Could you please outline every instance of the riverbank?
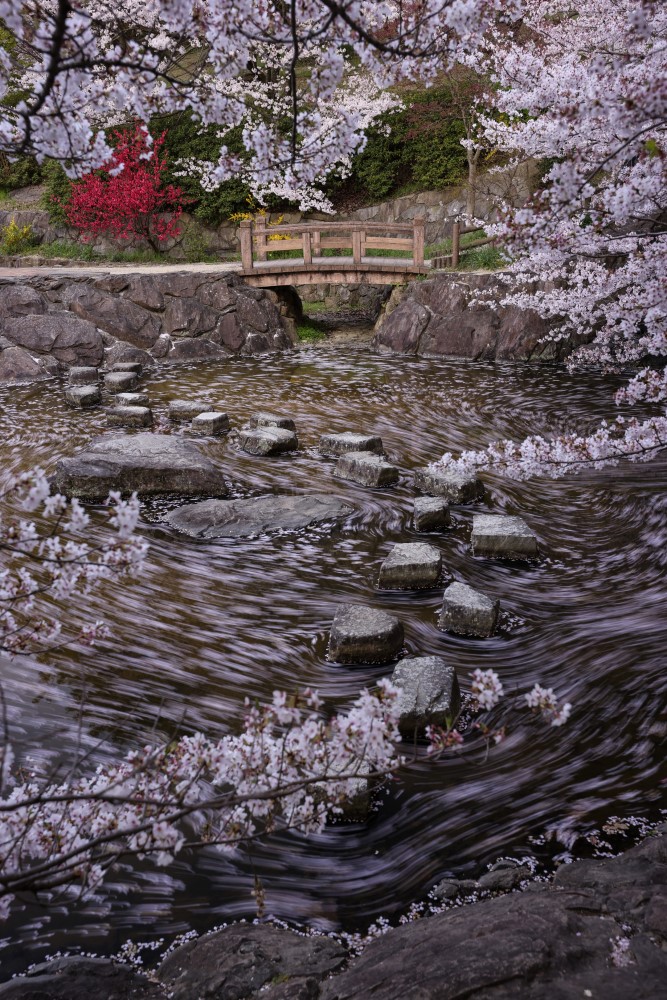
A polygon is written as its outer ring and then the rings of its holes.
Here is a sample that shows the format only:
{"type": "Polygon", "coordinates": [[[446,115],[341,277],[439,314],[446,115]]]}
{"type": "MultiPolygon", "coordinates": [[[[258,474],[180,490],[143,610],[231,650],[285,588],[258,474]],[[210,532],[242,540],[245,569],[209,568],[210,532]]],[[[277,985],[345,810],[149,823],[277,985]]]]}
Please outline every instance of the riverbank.
{"type": "Polygon", "coordinates": [[[127,965],[101,959],[62,958],[35,967],[28,976],[0,986],[0,1000],[89,1000],[167,1000],[367,1000],[442,1000],[514,1000],[518,998],[570,1000],[588,997],[600,1000],[658,1000],[667,981],[667,824],[662,825],[639,845],[612,859],[580,861],[560,867],[551,883],[528,882],[524,890],[485,899],[391,929],[366,945],[360,956],[352,957],[342,941],[334,937],[305,935],[269,924],[234,924],[179,946],[147,975],[127,965]]]}

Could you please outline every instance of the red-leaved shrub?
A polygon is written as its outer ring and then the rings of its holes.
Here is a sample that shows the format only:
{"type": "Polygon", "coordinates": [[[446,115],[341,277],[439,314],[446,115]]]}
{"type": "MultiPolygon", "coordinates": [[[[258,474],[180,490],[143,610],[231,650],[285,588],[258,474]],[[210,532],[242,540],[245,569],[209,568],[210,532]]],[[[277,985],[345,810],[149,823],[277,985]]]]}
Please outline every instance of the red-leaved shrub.
{"type": "Polygon", "coordinates": [[[156,251],[167,241],[178,237],[181,233],[177,223],[183,211],[185,200],[182,190],[177,186],[164,183],[164,175],[167,168],[167,157],[160,155],[166,136],[165,131],[151,143],[146,128],[138,123],[133,132],[115,132],[116,145],[112,158],[99,170],[86,175],[73,185],[71,198],[64,207],[68,222],[81,233],[83,240],[90,241],[94,236],[103,235],[122,241],[145,240],[156,251]]]}

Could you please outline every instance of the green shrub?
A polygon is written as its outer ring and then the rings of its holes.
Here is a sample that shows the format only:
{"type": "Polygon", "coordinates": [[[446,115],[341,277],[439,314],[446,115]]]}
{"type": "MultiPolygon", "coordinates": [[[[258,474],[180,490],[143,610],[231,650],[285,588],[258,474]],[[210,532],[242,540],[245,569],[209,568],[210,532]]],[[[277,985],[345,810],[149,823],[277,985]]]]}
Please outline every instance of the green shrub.
{"type": "Polygon", "coordinates": [[[36,239],[30,225],[20,227],[13,217],[7,226],[0,228],[0,253],[8,255],[18,254],[22,253],[31,248],[35,245],[36,239]]]}
{"type": "Polygon", "coordinates": [[[12,190],[37,184],[42,180],[42,170],[35,159],[27,156],[11,161],[4,154],[0,156],[0,189],[12,190]]]}
{"type": "Polygon", "coordinates": [[[67,218],[65,212],[65,206],[71,197],[72,184],[60,163],[50,159],[44,163],[42,170],[45,190],[41,200],[41,206],[48,211],[50,221],[57,225],[67,225],[67,218]]]}

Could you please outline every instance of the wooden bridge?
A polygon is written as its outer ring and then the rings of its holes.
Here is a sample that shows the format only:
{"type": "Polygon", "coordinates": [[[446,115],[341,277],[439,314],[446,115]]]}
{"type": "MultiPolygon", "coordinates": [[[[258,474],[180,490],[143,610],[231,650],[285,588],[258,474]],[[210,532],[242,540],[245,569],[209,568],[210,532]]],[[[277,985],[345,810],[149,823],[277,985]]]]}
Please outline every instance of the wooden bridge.
{"type": "Polygon", "coordinates": [[[270,287],[321,283],[336,284],[359,283],[382,284],[398,284],[428,273],[432,265],[424,260],[425,236],[425,218],[419,217],[411,224],[367,222],[317,222],[268,226],[265,219],[261,217],[253,220],[243,220],[240,225],[242,276],[245,282],[256,287],[270,287]],[[298,256],[275,258],[276,254],[288,252],[301,251],[298,256]]]}

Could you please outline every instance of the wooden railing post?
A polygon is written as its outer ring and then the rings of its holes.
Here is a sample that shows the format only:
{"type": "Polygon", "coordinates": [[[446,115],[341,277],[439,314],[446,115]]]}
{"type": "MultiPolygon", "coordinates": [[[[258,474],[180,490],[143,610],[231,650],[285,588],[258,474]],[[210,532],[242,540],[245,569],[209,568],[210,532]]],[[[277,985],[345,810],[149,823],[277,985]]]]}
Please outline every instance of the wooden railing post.
{"type": "Polygon", "coordinates": [[[305,230],[302,234],[302,240],[304,264],[309,265],[313,264],[312,263],[311,231],[305,230]]]}
{"type": "Polygon", "coordinates": [[[355,264],[361,264],[362,260],[362,234],[360,230],[354,229],[352,231],[352,238],[353,260],[355,264]]]}
{"type": "Polygon", "coordinates": [[[419,216],[414,218],[413,251],[413,261],[416,266],[423,266],[424,262],[425,244],[425,216],[419,216]]]}
{"type": "Polygon", "coordinates": [[[321,230],[318,230],[312,233],[312,250],[313,256],[320,257],[322,252],[321,247],[321,230]]]}
{"type": "Polygon", "coordinates": [[[240,241],[242,267],[243,271],[253,271],[253,223],[251,219],[243,219],[240,224],[240,231],[239,235],[240,241]]]}
{"type": "Polygon", "coordinates": [[[452,233],[452,269],[458,268],[460,251],[460,223],[456,220],[453,224],[452,233]]]}
{"type": "Polygon", "coordinates": [[[254,225],[257,254],[259,261],[267,261],[267,249],[266,216],[262,215],[257,215],[254,225]]]}

